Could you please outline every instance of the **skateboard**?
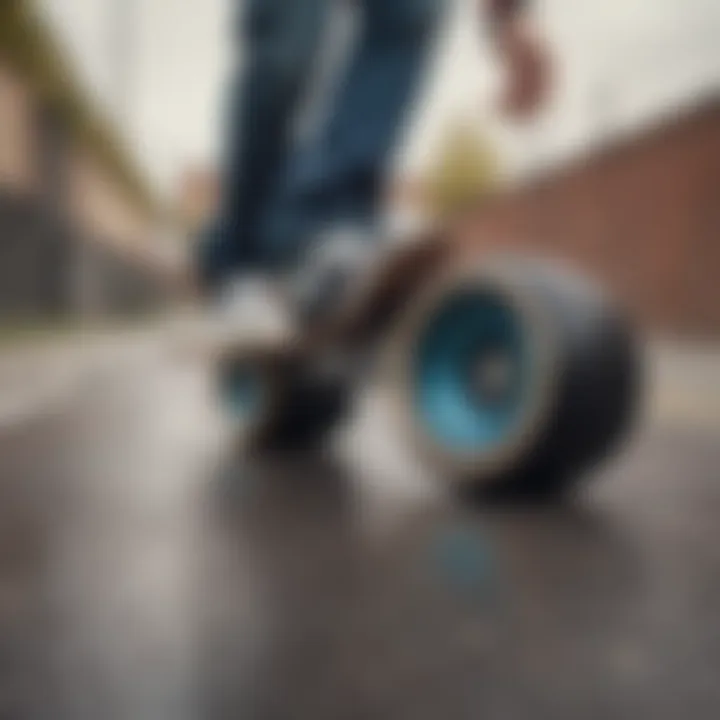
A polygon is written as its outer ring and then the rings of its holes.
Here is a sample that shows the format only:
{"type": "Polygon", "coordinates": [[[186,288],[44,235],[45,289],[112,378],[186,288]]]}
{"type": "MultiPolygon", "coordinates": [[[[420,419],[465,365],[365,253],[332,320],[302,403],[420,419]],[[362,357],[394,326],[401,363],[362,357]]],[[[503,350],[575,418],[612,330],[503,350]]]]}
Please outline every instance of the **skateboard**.
{"type": "Polygon", "coordinates": [[[279,345],[237,343],[223,349],[218,357],[217,378],[220,402],[237,426],[239,439],[248,452],[273,452],[283,448],[321,444],[352,406],[353,397],[371,371],[378,371],[392,398],[393,413],[409,446],[459,491],[552,493],[572,486],[627,436],[638,405],[640,372],[638,346],[633,329],[622,311],[588,278],[555,262],[525,255],[491,255],[457,245],[436,231],[416,241],[391,248],[349,289],[343,302],[320,321],[279,345]]]}

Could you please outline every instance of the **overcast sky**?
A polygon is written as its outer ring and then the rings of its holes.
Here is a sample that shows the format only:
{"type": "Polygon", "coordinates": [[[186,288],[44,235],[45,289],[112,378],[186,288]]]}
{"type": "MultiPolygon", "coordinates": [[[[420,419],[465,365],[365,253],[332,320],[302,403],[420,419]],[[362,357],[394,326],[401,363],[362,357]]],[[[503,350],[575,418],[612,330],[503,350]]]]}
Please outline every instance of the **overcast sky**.
{"type": "MultiPolygon", "coordinates": [[[[442,130],[453,117],[464,116],[478,123],[494,139],[510,171],[521,173],[541,163],[557,162],[590,146],[601,137],[641,124],[714,88],[720,88],[720,2],[716,0],[537,0],[537,16],[552,44],[561,71],[557,91],[550,107],[535,124],[525,129],[509,128],[495,118],[491,101],[498,76],[486,43],[478,43],[474,24],[466,21],[478,0],[457,0],[456,12],[443,37],[437,59],[399,157],[399,168],[415,170],[428,160],[442,130]]],[[[113,115],[121,105],[120,119],[140,161],[160,188],[170,189],[183,167],[212,162],[219,152],[222,92],[230,60],[231,8],[238,0],[40,0],[74,57],[86,83],[113,115]],[[132,52],[126,54],[129,65],[120,83],[114,57],[119,31],[117,7],[132,15],[132,52]]]]}

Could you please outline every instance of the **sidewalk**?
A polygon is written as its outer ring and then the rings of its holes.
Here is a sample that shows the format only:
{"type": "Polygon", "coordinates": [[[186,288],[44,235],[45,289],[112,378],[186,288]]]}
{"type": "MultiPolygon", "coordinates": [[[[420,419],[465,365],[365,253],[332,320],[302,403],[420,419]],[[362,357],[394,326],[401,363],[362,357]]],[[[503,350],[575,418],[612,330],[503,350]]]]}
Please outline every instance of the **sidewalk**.
{"type": "MultiPolygon", "coordinates": [[[[177,314],[140,325],[48,333],[32,334],[17,341],[0,343],[0,429],[36,418],[49,413],[80,391],[84,380],[99,368],[122,362],[139,350],[144,353],[148,348],[183,348],[182,352],[171,353],[170,357],[185,357],[191,354],[185,347],[193,347],[192,338],[197,319],[193,314],[177,314]]],[[[720,344],[701,346],[654,342],[646,348],[646,419],[651,423],[720,433],[720,344]]]]}
{"type": "Polygon", "coordinates": [[[0,430],[47,415],[79,391],[83,381],[96,369],[108,363],[120,360],[129,348],[135,348],[141,343],[162,337],[162,325],[149,323],[142,326],[76,329],[20,334],[16,339],[0,342],[0,430]]]}
{"type": "Polygon", "coordinates": [[[674,343],[654,343],[648,348],[647,357],[648,380],[647,384],[649,416],[651,420],[665,424],[688,426],[720,433],[720,344],[695,345],[674,343]]]}
{"type": "Polygon", "coordinates": [[[72,390],[75,381],[79,376],[81,347],[68,345],[66,339],[63,344],[58,346],[47,342],[18,347],[4,347],[0,349],[0,429],[23,422],[41,413],[50,412],[53,406],[72,390]]]}

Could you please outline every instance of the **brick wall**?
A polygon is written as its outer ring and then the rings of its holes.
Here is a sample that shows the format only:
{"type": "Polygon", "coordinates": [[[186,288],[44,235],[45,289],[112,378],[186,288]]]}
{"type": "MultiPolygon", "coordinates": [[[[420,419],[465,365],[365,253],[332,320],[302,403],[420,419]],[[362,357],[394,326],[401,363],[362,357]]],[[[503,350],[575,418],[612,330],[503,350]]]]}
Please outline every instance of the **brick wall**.
{"type": "Polygon", "coordinates": [[[154,250],[156,222],[150,213],[132,198],[88,149],[77,143],[51,109],[42,105],[23,81],[0,63],[0,321],[78,313],[95,315],[132,312],[152,308],[176,291],[170,273],[154,250]]]}
{"type": "Polygon", "coordinates": [[[461,218],[458,231],[463,241],[491,248],[523,247],[550,256],[565,258],[598,277],[649,327],[666,333],[720,338],[720,103],[714,102],[636,139],[619,144],[553,176],[548,176],[516,191],[494,198],[461,218]]]}
{"type": "Polygon", "coordinates": [[[66,315],[72,310],[69,293],[74,256],[74,247],[69,235],[50,213],[44,211],[30,195],[12,195],[0,193],[0,323],[35,317],[52,318],[66,315]]]}
{"type": "Polygon", "coordinates": [[[31,192],[35,187],[35,150],[33,134],[33,98],[30,91],[15,74],[0,65],[0,186],[11,186],[16,192],[31,192]]]}
{"type": "Polygon", "coordinates": [[[90,153],[81,147],[73,147],[69,157],[68,178],[68,208],[74,223],[84,235],[104,240],[118,246],[136,247],[152,241],[154,230],[153,218],[142,209],[137,207],[94,158],[90,153]]]}

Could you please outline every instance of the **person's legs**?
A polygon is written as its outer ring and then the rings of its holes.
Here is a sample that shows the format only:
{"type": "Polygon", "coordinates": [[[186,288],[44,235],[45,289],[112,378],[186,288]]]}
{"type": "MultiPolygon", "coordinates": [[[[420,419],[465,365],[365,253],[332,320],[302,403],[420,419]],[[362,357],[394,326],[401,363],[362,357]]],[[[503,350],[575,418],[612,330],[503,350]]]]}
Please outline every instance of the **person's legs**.
{"type": "Polygon", "coordinates": [[[342,225],[372,227],[380,205],[384,173],[390,154],[394,148],[442,17],[447,0],[362,0],[363,24],[355,50],[335,100],[332,115],[320,134],[291,161],[271,203],[265,207],[261,228],[261,244],[268,250],[271,262],[281,267],[290,267],[300,261],[315,236],[329,226],[342,225]]]}
{"type": "Polygon", "coordinates": [[[208,287],[215,287],[226,277],[239,270],[253,268],[262,269],[265,258],[258,236],[258,224],[268,202],[268,197],[287,161],[288,144],[297,103],[311,72],[327,9],[327,0],[247,0],[242,3],[241,23],[236,44],[242,47],[244,59],[242,70],[238,71],[232,88],[228,128],[227,160],[222,185],[221,205],[217,221],[207,231],[200,244],[199,268],[202,281],[208,287]]]}

